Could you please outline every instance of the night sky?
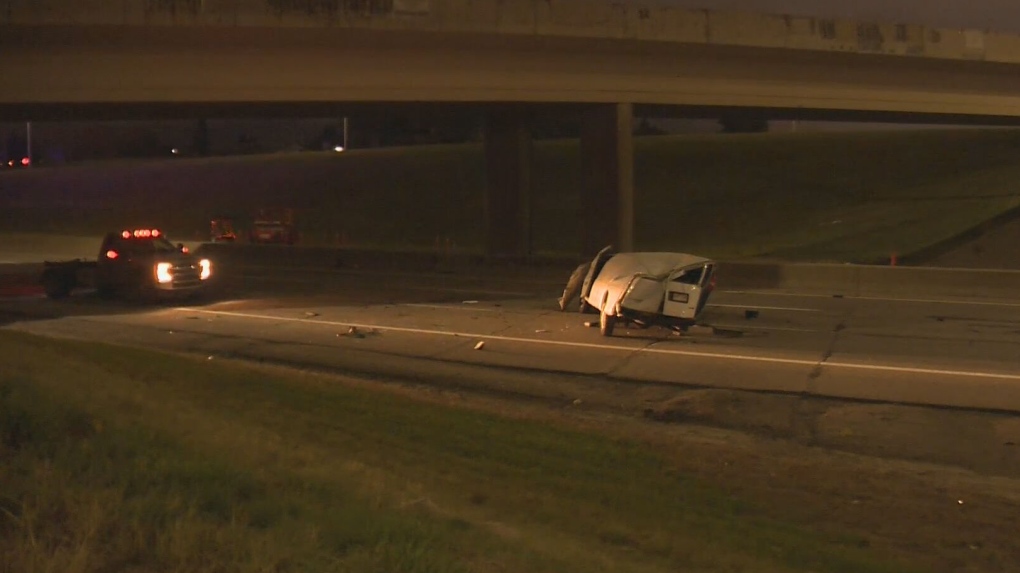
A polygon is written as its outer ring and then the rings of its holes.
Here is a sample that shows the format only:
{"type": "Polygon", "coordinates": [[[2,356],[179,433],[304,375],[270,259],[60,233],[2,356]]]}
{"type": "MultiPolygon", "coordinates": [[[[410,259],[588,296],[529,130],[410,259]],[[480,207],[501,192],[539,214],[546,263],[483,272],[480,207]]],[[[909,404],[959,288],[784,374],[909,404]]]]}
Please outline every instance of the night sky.
{"type": "Polygon", "coordinates": [[[857,19],[889,21],[900,21],[941,27],[987,29],[1020,33],[1020,0],[657,0],[662,4],[690,8],[719,9],[857,19]]]}

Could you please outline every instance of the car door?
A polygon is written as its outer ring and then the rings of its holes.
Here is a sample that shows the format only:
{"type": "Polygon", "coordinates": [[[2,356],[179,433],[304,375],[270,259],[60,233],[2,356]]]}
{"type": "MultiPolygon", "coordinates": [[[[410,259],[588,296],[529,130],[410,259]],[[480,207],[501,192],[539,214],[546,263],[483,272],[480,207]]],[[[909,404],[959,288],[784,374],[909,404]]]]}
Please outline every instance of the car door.
{"type": "Polygon", "coordinates": [[[699,264],[673,271],[668,277],[665,287],[665,298],[663,304],[663,316],[694,320],[703,307],[703,297],[707,294],[702,283],[709,277],[709,264],[699,264]]]}
{"type": "Polygon", "coordinates": [[[580,298],[582,302],[582,311],[586,302],[591,305],[597,305],[601,301],[596,301],[592,302],[589,298],[594,281],[602,270],[608,260],[614,255],[612,245],[605,247],[597,253],[593,259],[580,291],[580,298]]]}

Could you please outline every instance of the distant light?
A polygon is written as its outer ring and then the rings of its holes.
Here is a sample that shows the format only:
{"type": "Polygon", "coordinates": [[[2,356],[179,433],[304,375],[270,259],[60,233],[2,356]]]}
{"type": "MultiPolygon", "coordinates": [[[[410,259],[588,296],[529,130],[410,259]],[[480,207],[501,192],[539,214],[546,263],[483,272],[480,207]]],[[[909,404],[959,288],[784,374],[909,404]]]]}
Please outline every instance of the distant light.
{"type": "Polygon", "coordinates": [[[23,159],[22,157],[21,163],[23,166],[27,166],[30,165],[31,161],[28,157],[24,157],[23,159]]]}
{"type": "Polygon", "coordinates": [[[177,148],[172,148],[171,153],[175,155],[179,154],[179,149],[177,148]]]}
{"type": "Polygon", "coordinates": [[[106,253],[106,257],[111,260],[115,259],[120,255],[114,250],[108,250],[106,253]]]}
{"type": "Polygon", "coordinates": [[[338,145],[334,147],[334,151],[339,153],[344,151],[344,147],[342,145],[338,145]]]}

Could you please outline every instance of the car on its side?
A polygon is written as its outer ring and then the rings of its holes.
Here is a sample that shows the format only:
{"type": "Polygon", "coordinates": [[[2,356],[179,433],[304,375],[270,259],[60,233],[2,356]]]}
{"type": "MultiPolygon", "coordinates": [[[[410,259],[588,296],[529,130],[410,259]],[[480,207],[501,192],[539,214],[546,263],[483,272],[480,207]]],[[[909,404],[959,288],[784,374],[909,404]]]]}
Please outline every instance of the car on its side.
{"type": "Polygon", "coordinates": [[[579,266],[571,277],[560,300],[560,309],[564,311],[572,300],[579,297],[579,311],[584,312],[598,312],[600,316],[600,332],[605,336],[611,336],[617,323],[632,323],[640,327],[661,326],[682,332],[697,323],[715,286],[716,262],[707,258],[681,252],[637,252],[615,253],[607,246],[590,262],[579,266]]]}

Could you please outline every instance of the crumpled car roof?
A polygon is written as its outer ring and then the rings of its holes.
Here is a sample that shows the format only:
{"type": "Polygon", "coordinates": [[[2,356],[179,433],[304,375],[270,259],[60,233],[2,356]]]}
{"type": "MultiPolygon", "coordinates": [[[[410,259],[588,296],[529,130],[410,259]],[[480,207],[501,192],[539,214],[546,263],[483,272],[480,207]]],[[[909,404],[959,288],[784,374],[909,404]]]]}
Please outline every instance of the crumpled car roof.
{"type": "Polygon", "coordinates": [[[710,259],[686,253],[666,252],[626,252],[613,255],[600,272],[600,278],[607,278],[611,279],[624,276],[630,277],[636,274],[644,274],[656,277],[663,277],[676,270],[684,267],[712,262],[710,259]]]}

